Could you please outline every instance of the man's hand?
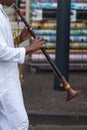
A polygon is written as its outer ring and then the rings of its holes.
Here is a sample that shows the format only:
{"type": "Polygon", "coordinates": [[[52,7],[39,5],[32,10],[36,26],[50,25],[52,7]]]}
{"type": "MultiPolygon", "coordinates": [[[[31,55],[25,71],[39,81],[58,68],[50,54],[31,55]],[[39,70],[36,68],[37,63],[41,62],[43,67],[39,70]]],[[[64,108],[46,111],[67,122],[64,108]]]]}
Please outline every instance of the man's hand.
{"type": "Polygon", "coordinates": [[[20,39],[20,43],[25,41],[25,40],[29,39],[31,35],[30,34],[27,27],[24,27],[22,31],[21,30],[20,39]]]}
{"type": "Polygon", "coordinates": [[[47,48],[46,43],[47,42],[43,41],[45,40],[37,36],[32,42],[29,46],[25,47],[26,51],[26,54],[29,54],[38,50],[42,48],[47,48]]]}

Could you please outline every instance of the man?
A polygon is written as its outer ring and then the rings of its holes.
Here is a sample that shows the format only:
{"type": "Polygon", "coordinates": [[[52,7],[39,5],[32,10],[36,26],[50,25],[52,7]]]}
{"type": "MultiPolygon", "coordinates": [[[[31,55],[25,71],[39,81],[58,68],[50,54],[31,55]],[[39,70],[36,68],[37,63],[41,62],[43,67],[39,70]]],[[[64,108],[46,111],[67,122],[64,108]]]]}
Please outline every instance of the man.
{"type": "MultiPolygon", "coordinates": [[[[35,38],[30,45],[31,46],[16,48],[14,48],[14,43],[13,41],[11,29],[8,18],[6,14],[3,9],[3,5],[10,6],[12,3],[13,5],[14,0],[0,0],[0,130],[28,130],[28,128],[29,124],[28,119],[24,105],[23,100],[21,88],[19,77],[18,64],[19,63],[24,63],[25,55],[29,54],[42,48],[46,48],[46,44],[43,39],[42,39],[38,37],[35,38]]],[[[28,29],[24,29],[21,34],[20,36],[20,40],[21,42],[27,39],[30,35],[27,30],[28,29]]]]}

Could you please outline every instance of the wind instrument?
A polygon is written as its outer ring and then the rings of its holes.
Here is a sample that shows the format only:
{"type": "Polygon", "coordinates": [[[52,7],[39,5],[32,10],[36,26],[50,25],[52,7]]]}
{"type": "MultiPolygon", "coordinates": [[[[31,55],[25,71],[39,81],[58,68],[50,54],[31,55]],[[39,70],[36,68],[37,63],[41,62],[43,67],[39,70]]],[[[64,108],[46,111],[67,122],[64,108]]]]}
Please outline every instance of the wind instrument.
{"type": "MultiPolygon", "coordinates": [[[[67,82],[65,78],[62,74],[58,68],[54,63],[47,52],[46,53],[46,49],[42,48],[41,49],[41,50],[45,56],[47,60],[51,66],[51,67],[53,71],[59,79],[60,81],[63,85],[63,86],[67,92],[67,96],[66,101],[68,101],[72,99],[80,93],[80,90],[76,90],[72,89],[70,84],[67,82]]],[[[29,32],[33,38],[36,38],[37,34],[33,31],[33,29],[30,24],[30,23],[27,22],[25,18],[21,15],[20,11],[15,4],[13,5],[17,13],[20,17],[22,21],[23,21],[25,25],[28,29],[29,32]]]]}

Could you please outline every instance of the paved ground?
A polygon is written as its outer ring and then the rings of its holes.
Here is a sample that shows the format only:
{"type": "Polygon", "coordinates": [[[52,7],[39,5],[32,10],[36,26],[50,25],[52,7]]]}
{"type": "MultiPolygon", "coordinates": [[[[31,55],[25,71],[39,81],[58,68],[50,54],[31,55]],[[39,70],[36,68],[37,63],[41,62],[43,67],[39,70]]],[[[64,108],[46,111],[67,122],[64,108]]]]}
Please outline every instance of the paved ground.
{"type": "Polygon", "coordinates": [[[30,70],[28,65],[26,63],[23,67],[24,83],[22,85],[24,97],[25,104],[27,111],[27,112],[32,113],[46,113],[63,114],[85,114],[86,116],[87,112],[87,72],[70,72],[69,77],[69,81],[72,87],[72,88],[76,89],[80,89],[81,91],[80,95],[75,98],[72,100],[68,102],[66,102],[66,98],[67,92],[65,91],[58,91],[54,90],[54,76],[53,72],[45,71],[40,71],[36,73],[32,73],[30,70]]]}
{"type": "MultiPolygon", "coordinates": [[[[82,119],[85,115],[86,117],[86,122],[87,120],[87,72],[70,72],[69,75],[69,81],[73,89],[80,89],[81,91],[80,95],[79,95],[71,101],[67,102],[66,101],[67,92],[65,91],[58,91],[54,90],[54,75],[52,71],[39,71],[35,73],[31,71],[30,72],[30,68],[26,62],[22,67],[22,70],[24,78],[24,82],[22,85],[23,92],[25,105],[27,111],[29,115],[35,114],[49,115],[69,116],[70,114],[73,118],[74,114],[77,121],[79,116],[83,116],[82,119]]],[[[56,124],[54,129],[53,126],[47,125],[48,126],[39,125],[41,126],[36,125],[35,127],[30,128],[30,130],[58,130],[59,127],[61,128],[59,130],[64,130],[68,129],[68,127],[68,126],[65,127],[57,125],[56,127],[56,124]]],[[[73,127],[69,127],[69,130],[76,130],[86,130],[87,128],[85,125],[83,129],[82,127],[84,126],[71,126],[73,127]]],[[[37,117],[36,120],[38,120],[37,117]]],[[[32,124],[32,122],[29,123],[32,124]]],[[[66,121],[66,118],[65,119],[66,121]]]]}
{"type": "Polygon", "coordinates": [[[30,130],[87,130],[87,126],[80,126],[82,125],[76,126],[77,125],[71,126],[67,126],[53,125],[38,125],[34,127],[32,126],[31,125],[30,130]]]}

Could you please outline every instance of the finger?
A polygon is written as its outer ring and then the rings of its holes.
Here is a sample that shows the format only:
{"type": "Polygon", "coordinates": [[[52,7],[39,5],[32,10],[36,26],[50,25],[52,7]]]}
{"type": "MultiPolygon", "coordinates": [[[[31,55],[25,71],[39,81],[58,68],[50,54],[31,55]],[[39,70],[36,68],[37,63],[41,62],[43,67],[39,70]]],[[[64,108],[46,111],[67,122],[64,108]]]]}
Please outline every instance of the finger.
{"type": "Polygon", "coordinates": [[[23,29],[24,31],[27,30],[27,27],[24,27],[23,29]]]}
{"type": "Polygon", "coordinates": [[[35,36],[37,37],[34,39],[38,40],[39,38],[39,36],[35,36]]]}
{"type": "Polygon", "coordinates": [[[41,44],[46,44],[46,42],[45,41],[41,41],[41,44]]]}
{"type": "Polygon", "coordinates": [[[45,40],[42,38],[38,39],[39,42],[42,42],[42,44],[45,44],[45,40]]]}

